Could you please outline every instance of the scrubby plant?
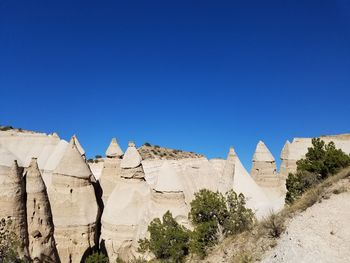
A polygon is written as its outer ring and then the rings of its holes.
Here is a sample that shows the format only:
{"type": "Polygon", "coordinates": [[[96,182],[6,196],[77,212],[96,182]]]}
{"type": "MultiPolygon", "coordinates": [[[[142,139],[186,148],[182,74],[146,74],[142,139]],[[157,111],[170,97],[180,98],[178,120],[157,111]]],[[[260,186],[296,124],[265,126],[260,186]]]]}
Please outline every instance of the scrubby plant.
{"type": "Polygon", "coordinates": [[[84,261],[87,263],[108,263],[109,261],[107,256],[100,252],[96,252],[92,254],[93,255],[88,256],[86,260],[84,261]]]}
{"type": "Polygon", "coordinates": [[[139,240],[139,251],[142,252],[150,251],[154,254],[156,258],[170,262],[182,262],[189,251],[190,232],[182,226],[178,224],[169,211],[167,211],[162,218],[162,222],[159,218],[153,219],[148,228],[150,234],[150,238],[148,240],[147,238],[139,240]]]}
{"type": "Polygon", "coordinates": [[[24,261],[20,259],[17,251],[19,247],[18,237],[11,230],[12,221],[2,218],[0,221],[0,262],[5,263],[15,263],[24,262],[24,261]]]}
{"type": "Polygon", "coordinates": [[[191,237],[191,251],[201,257],[205,256],[208,249],[217,243],[220,236],[226,236],[240,233],[252,227],[254,223],[254,214],[251,209],[245,207],[246,202],[243,194],[237,195],[233,190],[226,193],[226,196],[218,192],[213,192],[207,189],[203,189],[195,194],[195,198],[191,203],[191,209],[189,215],[190,218],[195,227],[191,237]]]}
{"type": "Polygon", "coordinates": [[[350,156],[345,153],[340,149],[336,149],[335,144],[331,142],[327,144],[319,138],[312,138],[312,147],[309,147],[304,159],[297,161],[297,173],[289,173],[286,183],[287,192],[285,200],[287,204],[291,204],[303,194],[308,189],[331,175],[335,174],[341,169],[350,165],[350,156]]]}
{"type": "Polygon", "coordinates": [[[271,212],[269,216],[263,219],[263,220],[261,223],[263,227],[267,230],[267,234],[271,237],[274,238],[278,238],[284,232],[285,228],[284,219],[281,215],[271,212]]]}
{"type": "Polygon", "coordinates": [[[97,155],[96,154],[95,159],[99,159],[103,157],[101,155],[97,155]]]}
{"type": "Polygon", "coordinates": [[[145,141],[144,146],[146,146],[150,147],[152,145],[150,143],[146,142],[145,141]]]}

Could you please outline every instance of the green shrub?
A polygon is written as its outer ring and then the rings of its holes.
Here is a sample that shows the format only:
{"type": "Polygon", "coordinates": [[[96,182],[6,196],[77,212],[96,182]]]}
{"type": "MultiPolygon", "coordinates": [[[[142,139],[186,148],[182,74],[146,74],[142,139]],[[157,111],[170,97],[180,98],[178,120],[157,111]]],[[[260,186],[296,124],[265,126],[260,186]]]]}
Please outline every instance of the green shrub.
{"type": "Polygon", "coordinates": [[[151,145],[151,144],[147,142],[143,144],[145,145],[143,146],[147,146],[150,147],[151,145]]]}
{"type": "Polygon", "coordinates": [[[341,169],[350,165],[350,156],[345,153],[340,149],[336,149],[335,144],[331,142],[327,144],[319,138],[312,138],[312,147],[309,147],[304,159],[297,161],[297,173],[289,173],[286,183],[287,192],[285,200],[287,204],[291,204],[303,194],[308,189],[326,178],[330,175],[333,175],[341,169]]]}
{"type": "Polygon", "coordinates": [[[148,230],[150,234],[150,239],[147,238],[139,240],[139,244],[140,246],[139,251],[142,252],[151,251],[156,257],[156,258],[170,262],[182,262],[185,256],[189,254],[189,250],[190,232],[182,226],[177,223],[168,210],[163,216],[162,221],[158,218],[153,220],[148,227],[148,230]]]}
{"type": "Polygon", "coordinates": [[[273,238],[278,238],[283,233],[285,229],[284,218],[281,216],[274,213],[271,213],[269,216],[262,221],[262,226],[266,229],[269,236],[273,238]]]}
{"type": "Polygon", "coordinates": [[[207,189],[203,189],[195,194],[195,198],[191,203],[191,211],[190,209],[189,217],[195,226],[195,229],[191,236],[191,251],[199,256],[204,257],[208,248],[210,248],[218,242],[219,235],[225,235],[223,236],[237,234],[252,227],[254,223],[254,214],[251,209],[245,207],[246,202],[243,194],[237,195],[233,190],[228,192],[225,196],[218,192],[213,192],[207,189]]]}
{"type": "Polygon", "coordinates": [[[350,165],[350,156],[345,153],[340,149],[336,149],[334,142],[331,142],[327,144],[319,138],[312,138],[312,147],[308,148],[308,152],[306,154],[304,159],[297,161],[297,171],[306,171],[317,174],[321,179],[325,179],[328,176],[336,173],[342,168],[344,168],[350,165]]]}
{"type": "Polygon", "coordinates": [[[195,193],[195,197],[190,204],[191,208],[189,215],[189,219],[196,225],[202,223],[211,221],[215,221],[221,225],[223,225],[229,215],[228,209],[227,209],[225,197],[221,193],[217,192],[213,192],[207,189],[201,189],[199,192],[195,193]]]}
{"type": "Polygon", "coordinates": [[[318,174],[317,176],[317,174],[306,171],[297,171],[295,174],[291,173],[289,174],[287,179],[286,182],[286,187],[288,191],[287,190],[285,201],[287,204],[291,204],[303,194],[306,190],[320,182],[318,174]]]}
{"type": "Polygon", "coordinates": [[[155,145],[154,148],[160,148],[160,146],[159,145],[155,145]]]}
{"type": "Polygon", "coordinates": [[[0,262],[5,263],[10,263],[25,262],[20,259],[17,251],[19,247],[18,236],[10,230],[11,228],[12,222],[13,221],[2,218],[0,221],[0,262]]]}
{"type": "Polygon", "coordinates": [[[225,220],[224,227],[225,233],[230,234],[237,234],[249,229],[253,226],[255,219],[253,211],[250,209],[245,207],[246,203],[246,200],[243,194],[241,193],[238,195],[232,190],[226,194],[226,200],[228,208],[229,213],[229,217],[225,220]]]}
{"type": "Polygon", "coordinates": [[[101,155],[97,155],[96,154],[95,159],[99,159],[103,157],[101,155]]]}
{"type": "Polygon", "coordinates": [[[90,158],[90,159],[87,160],[88,163],[93,163],[94,161],[94,160],[90,158]]]}
{"type": "Polygon", "coordinates": [[[93,255],[88,256],[85,262],[88,263],[108,263],[109,261],[107,257],[102,253],[96,252],[92,254],[93,255]]]}

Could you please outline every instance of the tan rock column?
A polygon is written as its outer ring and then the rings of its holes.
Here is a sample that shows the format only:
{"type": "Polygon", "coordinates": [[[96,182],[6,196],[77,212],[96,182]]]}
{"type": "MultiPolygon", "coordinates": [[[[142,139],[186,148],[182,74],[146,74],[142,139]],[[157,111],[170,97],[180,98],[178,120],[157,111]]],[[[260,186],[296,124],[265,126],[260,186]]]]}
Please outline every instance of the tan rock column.
{"type": "Polygon", "coordinates": [[[100,179],[100,183],[103,193],[102,198],[105,205],[110,195],[117,183],[120,177],[121,170],[120,166],[121,162],[121,157],[123,153],[116,139],[117,138],[112,138],[111,142],[109,146],[106,151],[106,156],[103,168],[100,179]]]}
{"type": "MultiPolygon", "coordinates": [[[[21,258],[28,257],[28,241],[27,222],[26,217],[25,194],[25,187],[23,178],[22,173],[23,169],[19,168],[16,160],[12,159],[11,165],[8,161],[6,164],[0,159],[0,218],[3,218],[12,224],[7,225],[9,226],[9,230],[14,232],[18,239],[19,243],[18,252],[21,258]]],[[[5,157],[0,153],[0,157],[5,157]]],[[[5,158],[9,159],[9,155],[5,158]]]]}
{"type": "Polygon", "coordinates": [[[29,253],[32,260],[36,262],[59,262],[54,237],[54,227],[52,219],[51,209],[45,185],[38,167],[37,159],[33,158],[26,173],[27,210],[27,221],[29,237],[29,253]]]}
{"type": "Polygon", "coordinates": [[[88,165],[77,148],[73,139],[72,139],[63,156],[53,173],[52,181],[52,185],[49,189],[49,196],[55,229],[55,237],[58,252],[61,262],[80,262],[85,255],[95,246],[96,234],[96,221],[99,215],[99,210],[95,194],[94,188],[91,182],[92,174],[88,165]]]}

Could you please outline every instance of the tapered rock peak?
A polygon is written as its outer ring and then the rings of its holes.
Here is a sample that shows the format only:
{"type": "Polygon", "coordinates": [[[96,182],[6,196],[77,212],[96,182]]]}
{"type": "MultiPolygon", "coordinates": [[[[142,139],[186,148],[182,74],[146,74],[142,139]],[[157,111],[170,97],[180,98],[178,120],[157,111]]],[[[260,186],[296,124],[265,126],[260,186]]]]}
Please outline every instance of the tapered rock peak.
{"type": "Polygon", "coordinates": [[[289,155],[290,147],[290,142],[287,140],[281,152],[280,158],[283,159],[287,159],[289,155]]]}
{"type": "Polygon", "coordinates": [[[73,140],[75,144],[77,147],[77,148],[81,154],[81,155],[85,155],[85,151],[81,145],[76,135],[73,135],[71,139],[71,141],[73,140]]]}
{"type": "Polygon", "coordinates": [[[64,175],[80,178],[89,179],[92,173],[90,169],[85,160],[78,149],[74,139],[72,139],[58,165],[54,171],[54,173],[64,175]]]}
{"type": "Polygon", "coordinates": [[[120,147],[116,139],[117,138],[112,138],[111,142],[105,153],[107,157],[119,157],[123,155],[123,152],[120,147]]]}
{"type": "Polygon", "coordinates": [[[129,142],[128,147],[121,162],[121,168],[133,168],[137,167],[141,165],[142,158],[137,149],[134,142],[129,142]]]}
{"type": "Polygon", "coordinates": [[[183,191],[183,187],[176,171],[175,172],[175,168],[165,161],[160,168],[156,184],[155,183],[154,190],[155,190],[159,192],[179,192],[183,191]]]}
{"type": "Polygon", "coordinates": [[[253,162],[260,161],[270,162],[274,162],[275,160],[273,156],[269,150],[266,146],[263,141],[259,141],[256,148],[253,158],[253,162]]]}
{"type": "Polygon", "coordinates": [[[228,160],[228,158],[236,156],[236,155],[235,151],[233,147],[230,147],[229,152],[227,158],[228,160]]]}
{"type": "Polygon", "coordinates": [[[44,191],[46,188],[39,169],[36,158],[32,158],[31,162],[27,170],[26,176],[27,180],[27,193],[34,193],[44,191]]]}
{"type": "Polygon", "coordinates": [[[12,181],[17,182],[22,180],[22,174],[17,162],[17,160],[14,160],[12,163],[12,165],[9,173],[9,177],[12,181]]]}

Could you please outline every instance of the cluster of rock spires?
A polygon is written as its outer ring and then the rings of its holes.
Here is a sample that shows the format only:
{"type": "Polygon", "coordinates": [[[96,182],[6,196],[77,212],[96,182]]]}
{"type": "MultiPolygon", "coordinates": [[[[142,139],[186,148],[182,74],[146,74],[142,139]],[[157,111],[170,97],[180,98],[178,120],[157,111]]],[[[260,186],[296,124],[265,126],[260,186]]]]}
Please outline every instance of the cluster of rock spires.
{"type": "MultiPolygon", "coordinates": [[[[257,145],[250,174],[246,171],[233,148],[230,149],[226,160],[218,159],[209,160],[203,157],[168,160],[162,159],[153,159],[143,160],[134,142],[130,142],[124,154],[114,137],[106,151],[106,156],[93,173],[85,157],[85,152],[75,135],[69,142],[60,139],[57,134],[19,133],[12,131],[0,132],[0,217],[11,221],[11,229],[20,237],[19,252],[22,257],[30,258],[38,262],[80,262],[96,248],[102,248],[107,254],[112,263],[118,258],[128,261],[139,256],[137,249],[139,239],[147,236],[147,227],[152,219],[162,216],[169,209],[177,221],[186,227],[192,228],[188,218],[189,205],[195,193],[204,188],[224,193],[232,189],[247,196],[247,205],[254,210],[259,219],[272,210],[278,210],[283,207],[285,192],[285,180],[288,173],[296,170],[296,161],[304,156],[311,143],[311,138],[295,138],[291,144],[287,141],[281,153],[282,164],[278,174],[275,159],[264,143],[260,141],[257,145]]],[[[350,135],[321,137],[327,142],[332,141],[345,152],[350,153],[350,135]]]]}

